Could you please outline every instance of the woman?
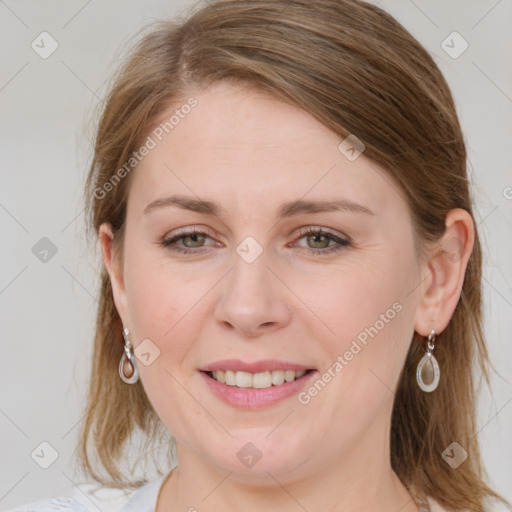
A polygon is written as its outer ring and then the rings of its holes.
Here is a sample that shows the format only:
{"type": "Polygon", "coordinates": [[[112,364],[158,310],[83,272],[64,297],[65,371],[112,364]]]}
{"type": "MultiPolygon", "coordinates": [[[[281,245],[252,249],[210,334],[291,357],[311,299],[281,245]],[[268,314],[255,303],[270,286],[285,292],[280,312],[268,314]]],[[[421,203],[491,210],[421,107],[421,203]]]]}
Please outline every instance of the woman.
{"type": "MultiPolygon", "coordinates": [[[[481,326],[481,254],[466,172],[466,149],[450,91],[432,58],[406,30],[380,8],[358,0],[316,1],[223,0],[207,5],[181,24],[163,22],[144,37],[119,73],[101,118],[87,188],[91,226],[100,241],[104,263],[89,398],[79,451],[85,472],[106,488],[131,489],[124,510],[278,510],[481,511],[489,498],[503,499],[484,482],[475,428],[473,360],[488,380],[488,359],[481,326]],[[155,441],[172,432],[177,465],[154,482],[133,478],[119,467],[133,432],[155,441]]],[[[51,500],[38,505],[64,510],[94,510],[91,498],[51,500]]]]}

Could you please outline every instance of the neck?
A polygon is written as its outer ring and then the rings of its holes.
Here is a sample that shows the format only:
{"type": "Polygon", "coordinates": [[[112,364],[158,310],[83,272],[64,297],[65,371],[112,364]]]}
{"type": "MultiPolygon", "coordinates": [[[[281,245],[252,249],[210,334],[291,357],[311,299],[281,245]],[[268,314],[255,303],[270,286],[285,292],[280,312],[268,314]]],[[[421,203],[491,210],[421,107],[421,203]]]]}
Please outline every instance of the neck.
{"type": "Polygon", "coordinates": [[[180,510],[208,512],[222,510],[230,511],[243,510],[247,512],[271,509],[284,512],[301,510],[323,510],[327,512],[349,511],[380,512],[384,511],[419,512],[419,508],[410,493],[391,468],[389,461],[389,444],[382,444],[378,447],[370,444],[364,453],[360,448],[344,455],[342,464],[338,463],[312,472],[311,476],[294,479],[287,475],[273,475],[267,471],[268,477],[258,480],[257,484],[245,481],[233,471],[222,471],[183,446],[178,444],[178,456],[179,464],[166,479],[160,491],[156,512],[180,510]]]}

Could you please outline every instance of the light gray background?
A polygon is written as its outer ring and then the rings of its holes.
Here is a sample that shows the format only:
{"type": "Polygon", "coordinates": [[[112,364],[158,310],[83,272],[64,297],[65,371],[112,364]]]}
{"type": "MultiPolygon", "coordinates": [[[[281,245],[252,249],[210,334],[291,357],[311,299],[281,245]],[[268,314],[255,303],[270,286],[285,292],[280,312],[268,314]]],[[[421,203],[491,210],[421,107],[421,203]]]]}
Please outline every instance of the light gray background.
{"type": "MultiPolygon", "coordinates": [[[[0,66],[0,217],[2,241],[0,272],[1,343],[0,448],[0,509],[52,495],[70,495],[78,479],[74,472],[73,453],[84,401],[96,307],[99,251],[87,246],[84,233],[82,186],[90,155],[96,109],[105,95],[105,86],[125,46],[146,22],[184,11],[192,2],[115,0],[31,1],[0,0],[1,61],[0,66]],[[30,456],[43,440],[51,444],[60,456],[47,470],[40,468],[30,456]],[[48,59],[43,59],[30,47],[33,40],[43,31],[48,31],[60,46],[48,59]],[[42,237],[47,237],[57,246],[57,253],[44,264],[32,253],[32,248],[42,237]]],[[[452,88],[467,141],[480,229],[486,253],[485,270],[486,331],[491,359],[503,378],[493,376],[494,401],[484,387],[479,406],[479,438],[492,486],[512,501],[512,337],[512,273],[511,268],[512,236],[511,123],[511,0],[435,0],[389,0],[381,2],[434,56],[452,88]],[[451,32],[458,31],[470,46],[459,58],[453,60],[440,45],[451,32]]]]}

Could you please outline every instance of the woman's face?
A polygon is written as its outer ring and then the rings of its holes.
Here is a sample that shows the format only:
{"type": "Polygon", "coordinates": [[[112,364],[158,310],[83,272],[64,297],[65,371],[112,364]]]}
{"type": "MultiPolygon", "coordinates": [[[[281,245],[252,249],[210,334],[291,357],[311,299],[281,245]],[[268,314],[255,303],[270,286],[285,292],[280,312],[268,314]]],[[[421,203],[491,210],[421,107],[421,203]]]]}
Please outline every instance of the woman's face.
{"type": "MultiPolygon", "coordinates": [[[[241,479],[273,476],[280,482],[330,471],[343,460],[362,465],[388,453],[389,424],[395,390],[414,330],[416,292],[421,268],[415,255],[411,219],[404,200],[392,179],[362,154],[338,147],[342,140],[303,111],[262,94],[221,82],[194,96],[198,105],[180,111],[179,122],[160,140],[152,133],[156,144],[133,172],[127,210],[122,276],[113,280],[116,305],[136,351],[142,382],[153,407],[178,442],[180,462],[193,459],[241,479]],[[215,381],[206,371],[222,370],[214,375],[228,383],[215,381]],[[301,377],[291,371],[312,370],[301,377]]],[[[176,104],[158,119],[165,123],[181,105],[176,104]]]]}

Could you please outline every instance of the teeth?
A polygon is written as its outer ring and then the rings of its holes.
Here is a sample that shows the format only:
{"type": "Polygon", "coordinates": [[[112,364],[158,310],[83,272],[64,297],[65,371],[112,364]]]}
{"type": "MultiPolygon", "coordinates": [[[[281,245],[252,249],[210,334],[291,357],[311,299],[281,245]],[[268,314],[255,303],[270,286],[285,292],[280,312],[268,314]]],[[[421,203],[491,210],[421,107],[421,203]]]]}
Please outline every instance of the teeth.
{"type": "Polygon", "coordinates": [[[307,371],[280,370],[260,372],[253,374],[248,372],[225,370],[227,371],[218,370],[212,372],[214,379],[229,386],[236,386],[242,388],[250,388],[263,389],[283,384],[285,382],[291,382],[305,375],[307,371]]]}
{"type": "Polygon", "coordinates": [[[272,384],[275,385],[279,385],[284,383],[285,379],[284,374],[286,372],[282,371],[272,371],[272,384]]]}
{"type": "Polygon", "coordinates": [[[240,372],[236,372],[235,377],[236,386],[239,387],[247,388],[248,387],[252,387],[253,382],[252,381],[252,375],[251,373],[239,371],[240,372]]]}
{"type": "Polygon", "coordinates": [[[236,384],[236,372],[228,370],[225,373],[225,384],[231,386],[235,386],[236,384]]]}
{"type": "Polygon", "coordinates": [[[252,375],[252,388],[258,388],[262,389],[270,387],[272,384],[272,372],[268,371],[264,372],[258,373],[252,375]]]}
{"type": "Polygon", "coordinates": [[[295,378],[295,371],[291,371],[289,370],[284,372],[284,378],[286,382],[290,382],[294,380],[295,378]]]}

